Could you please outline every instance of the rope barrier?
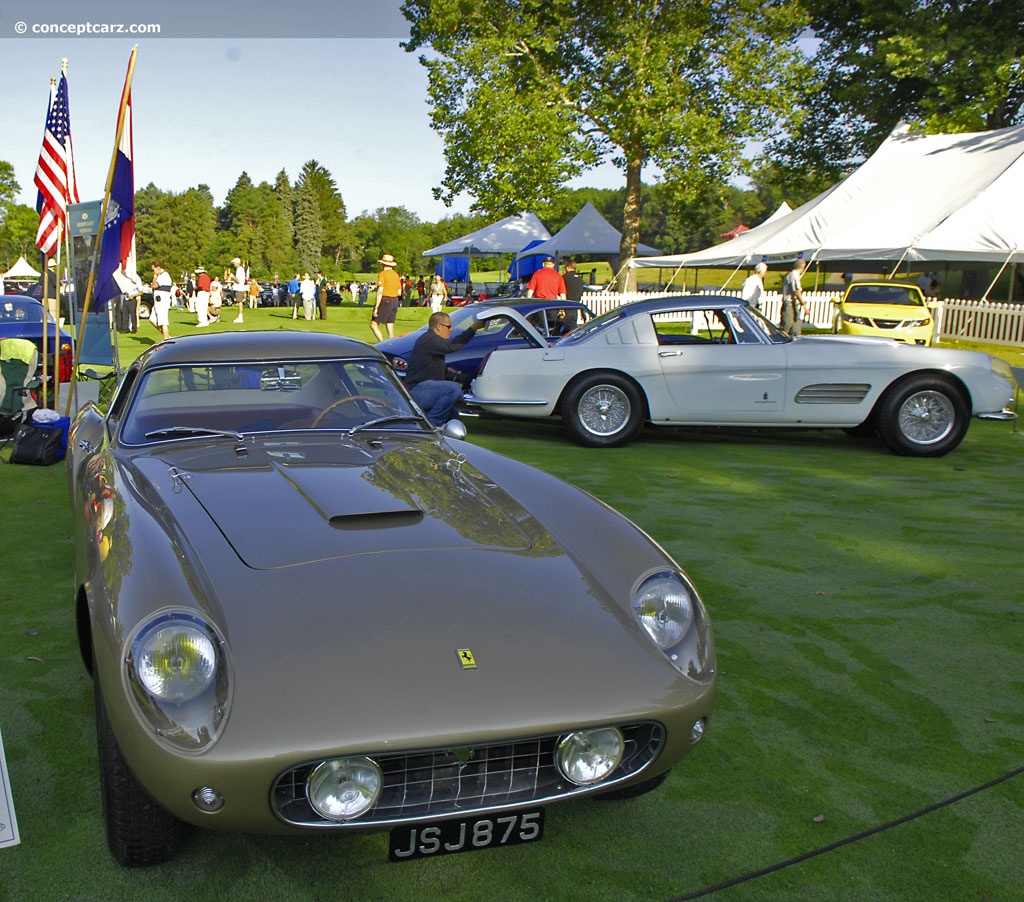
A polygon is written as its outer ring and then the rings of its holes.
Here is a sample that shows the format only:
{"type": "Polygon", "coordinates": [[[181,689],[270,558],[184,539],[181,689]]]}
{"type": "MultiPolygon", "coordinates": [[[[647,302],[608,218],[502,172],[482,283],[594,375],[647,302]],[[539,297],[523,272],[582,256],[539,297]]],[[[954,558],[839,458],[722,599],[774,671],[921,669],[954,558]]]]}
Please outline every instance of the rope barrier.
{"type": "Polygon", "coordinates": [[[986,783],[904,816],[831,843],[827,845],[775,864],[683,895],[672,898],[669,902],[685,902],[708,895],[723,889],[729,888],[778,871],[893,828],[963,800],[971,796],[991,788],[1019,775],[1024,772],[1024,765],[986,783]]]}

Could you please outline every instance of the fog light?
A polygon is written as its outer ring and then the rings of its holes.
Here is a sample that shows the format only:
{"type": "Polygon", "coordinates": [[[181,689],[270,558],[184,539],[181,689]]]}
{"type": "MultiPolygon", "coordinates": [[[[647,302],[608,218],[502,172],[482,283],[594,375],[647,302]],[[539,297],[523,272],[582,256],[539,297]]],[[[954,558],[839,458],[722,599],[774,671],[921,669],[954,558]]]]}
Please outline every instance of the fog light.
{"type": "Polygon", "coordinates": [[[317,766],[310,774],[307,781],[306,792],[310,804],[325,818],[337,821],[350,820],[363,814],[375,804],[382,790],[382,776],[378,764],[366,757],[330,759],[317,766]]]}
{"type": "Polygon", "coordinates": [[[703,719],[699,719],[693,724],[689,737],[689,741],[693,744],[697,743],[703,736],[705,729],[705,724],[703,719]]]}
{"type": "Polygon", "coordinates": [[[195,790],[192,794],[192,798],[193,802],[200,811],[211,813],[218,811],[223,807],[224,803],[223,796],[217,791],[211,787],[202,787],[195,790]]]}
{"type": "Polygon", "coordinates": [[[620,763],[624,748],[622,733],[617,728],[600,728],[602,729],[578,731],[567,735],[560,741],[557,751],[557,764],[561,773],[574,784],[586,786],[602,781],[610,775],[620,763]]]}

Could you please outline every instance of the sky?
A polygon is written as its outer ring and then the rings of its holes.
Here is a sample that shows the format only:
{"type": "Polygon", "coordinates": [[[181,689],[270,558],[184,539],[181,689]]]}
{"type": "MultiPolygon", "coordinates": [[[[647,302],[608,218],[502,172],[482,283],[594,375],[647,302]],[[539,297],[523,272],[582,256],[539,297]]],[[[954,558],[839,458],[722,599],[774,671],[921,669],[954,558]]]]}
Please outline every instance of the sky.
{"type": "MultiPolygon", "coordinates": [[[[5,123],[0,128],[0,159],[12,163],[21,191],[15,200],[34,207],[37,194],[32,180],[39,155],[51,78],[59,77],[62,59],[67,58],[70,114],[80,198],[84,201],[102,198],[114,144],[118,106],[132,47],[139,45],[132,86],[136,191],[152,182],[161,190],[178,192],[206,183],[219,205],[244,169],[254,183],[273,182],[283,167],[293,184],[304,162],[314,158],[332,173],[350,218],[382,207],[402,206],[429,222],[468,211],[473,198],[461,195],[450,208],[433,198],[432,189],[443,180],[445,165],[441,138],[430,128],[426,71],[416,55],[399,47],[409,33],[398,0],[140,0],[4,0],[0,12],[0,109],[5,123]],[[158,36],[138,33],[141,27],[159,26],[158,36]],[[135,34],[111,33],[116,28],[134,28],[135,34]]],[[[574,187],[619,188],[623,179],[610,164],[583,177],[574,187]]]]}

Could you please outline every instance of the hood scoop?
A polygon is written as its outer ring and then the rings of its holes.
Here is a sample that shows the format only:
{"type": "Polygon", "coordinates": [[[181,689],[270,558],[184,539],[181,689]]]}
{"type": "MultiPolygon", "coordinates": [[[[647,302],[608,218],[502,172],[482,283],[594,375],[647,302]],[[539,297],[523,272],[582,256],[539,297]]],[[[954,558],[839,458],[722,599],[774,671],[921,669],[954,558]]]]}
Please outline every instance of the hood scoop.
{"type": "Polygon", "coordinates": [[[423,519],[423,513],[419,511],[396,510],[372,513],[347,514],[331,517],[328,522],[333,529],[340,530],[361,530],[388,529],[415,526],[421,523],[423,519]]]}
{"type": "Polygon", "coordinates": [[[274,569],[364,554],[449,549],[530,551],[534,544],[522,526],[530,522],[518,504],[460,456],[433,442],[410,442],[370,458],[341,462],[307,454],[295,461],[284,461],[254,450],[228,467],[188,468],[185,484],[244,562],[254,569],[274,569]]]}

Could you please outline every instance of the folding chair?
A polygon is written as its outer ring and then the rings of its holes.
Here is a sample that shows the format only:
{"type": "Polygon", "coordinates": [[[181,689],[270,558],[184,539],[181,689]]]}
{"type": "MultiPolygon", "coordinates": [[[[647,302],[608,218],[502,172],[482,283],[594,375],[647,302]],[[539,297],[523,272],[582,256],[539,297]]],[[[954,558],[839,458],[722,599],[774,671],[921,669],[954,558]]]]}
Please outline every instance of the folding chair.
{"type": "Polygon", "coordinates": [[[21,424],[25,422],[37,406],[34,391],[42,385],[37,373],[39,354],[34,342],[19,338],[0,339],[0,447],[8,442],[21,424]]]}
{"type": "Polygon", "coordinates": [[[112,326],[108,311],[88,313],[78,327],[79,345],[78,354],[79,372],[76,381],[76,392],[78,388],[77,380],[82,378],[99,381],[99,386],[95,399],[102,401],[109,396],[119,379],[121,370],[120,366],[117,339],[117,332],[112,326]],[[93,369],[81,369],[82,365],[107,367],[110,371],[101,373],[93,369]]]}

